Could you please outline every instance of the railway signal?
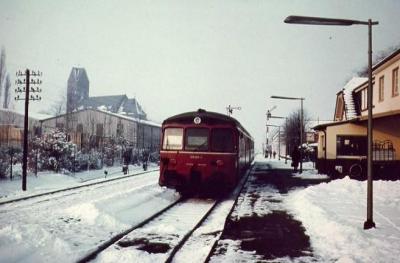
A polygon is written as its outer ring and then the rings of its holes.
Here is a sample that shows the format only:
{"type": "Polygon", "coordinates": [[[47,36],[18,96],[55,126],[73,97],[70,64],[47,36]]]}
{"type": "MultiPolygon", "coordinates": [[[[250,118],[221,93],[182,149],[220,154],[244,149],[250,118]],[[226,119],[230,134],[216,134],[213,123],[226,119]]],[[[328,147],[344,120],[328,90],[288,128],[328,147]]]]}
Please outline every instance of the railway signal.
{"type": "Polygon", "coordinates": [[[241,110],[241,107],[239,106],[234,106],[228,105],[228,107],[226,107],[228,115],[229,116],[231,116],[233,114],[233,110],[241,110]]]}

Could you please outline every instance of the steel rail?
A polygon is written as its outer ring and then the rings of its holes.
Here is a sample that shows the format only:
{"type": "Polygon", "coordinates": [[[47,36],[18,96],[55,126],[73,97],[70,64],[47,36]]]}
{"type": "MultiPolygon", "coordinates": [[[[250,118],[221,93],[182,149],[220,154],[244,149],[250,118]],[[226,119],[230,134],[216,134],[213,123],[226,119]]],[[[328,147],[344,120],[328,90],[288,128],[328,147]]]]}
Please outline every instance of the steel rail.
{"type": "Polygon", "coordinates": [[[0,201],[0,206],[3,205],[7,204],[26,200],[44,196],[48,195],[57,194],[55,193],[65,192],[78,189],[80,188],[89,187],[95,185],[102,184],[110,182],[124,179],[152,172],[159,170],[160,169],[155,169],[153,170],[145,171],[134,174],[119,177],[115,178],[111,178],[106,180],[76,186],[52,191],[33,195],[13,199],[1,202],[0,201]]]}
{"type": "MultiPolygon", "coordinates": [[[[224,230],[225,230],[227,222],[227,220],[231,215],[234,210],[235,206],[236,207],[238,200],[239,197],[254,167],[254,163],[253,163],[250,168],[247,172],[245,176],[245,178],[235,198],[235,200],[225,220],[223,230],[221,234],[222,235],[224,230]]],[[[216,247],[219,240],[219,238],[215,240],[204,262],[209,262],[210,259],[216,247]]]]}
{"type": "Polygon", "coordinates": [[[221,198],[215,201],[215,202],[208,211],[204,215],[194,227],[188,232],[184,235],[184,236],[173,249],[169,254],[169,255],[165,262],[168,263],[172,262],[173,258],[176,254],[182,247],[188,239],[193,233],[196,229],[200,227],[202,224],[208,217],[218,204],[220,204],[221,200],[221,198]]]}
{"type": "Polygon", "coordinates": [[[153,215],[150,217],[135,225],[124,231],[117,234],[108,240],[99,245],[99,246],[78,260],[77,263],[82,263],[87,262],[94,259],[103,251],[131,232],[147,224],[151,221],[167,211],[178,204],[182,202],[185,198],[181,198],[166,207],[153,215]]]}

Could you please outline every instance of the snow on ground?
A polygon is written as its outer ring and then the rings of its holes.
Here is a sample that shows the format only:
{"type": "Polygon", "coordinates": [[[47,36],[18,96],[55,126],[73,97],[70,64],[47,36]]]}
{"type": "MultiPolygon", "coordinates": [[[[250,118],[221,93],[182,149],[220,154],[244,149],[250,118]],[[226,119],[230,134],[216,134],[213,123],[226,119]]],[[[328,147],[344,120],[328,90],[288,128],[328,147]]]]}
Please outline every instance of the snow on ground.
{"type": "MultiPolygon", "coordinates": [[[[42,262],[47,261],[72,262],[87,252],[89,248],[119,231],[131,225],[178,198],[173,192],[159,187],[157,183],[158,173],[133,177],[130,183],[114,184],[95,193],[90,191],[81,191],[77,194],[66,197],[55,197],[50,203],[44,199],[39,203],[34,202],[24,205],[8,204],[0,207],[0,255],[3,262],[42,262]]],[[[266,188],[258,193],[251,187],[247,189],[250,194],[239,199],[240,206],[234,211],[233,216],[261,216],[269,213],[273,210],[286,210],[302,223],[310,239],[314,256],[326,262],[397,262],[400,257],[400,181],[374,181],[374,220],[377,227],[369,230],[363,230],[363,224],[366,219],[366,182],[353,180],[347,177],[342,179],[294,190],[284,195],[266,188]],[[248,209],[249,205],[253,205],[253,209],[248,209]]],[[[23,196],[80,184],[87,179],[104,180],[104,170],[98,170],[71,176],[48,173],[39,173],[38,177],[28,176],[28,191],[22,193],[20,177],[14,181],[4,180],[0,181],[1,201],[23,196]]],[[[256,160],[273,169],[291,169],[290,161],[268,159],[258,156],[256,160]]],[[[319,175],[312,167],[312,163],[304,163],[304,174],[294,174],[295,177],[310,179],[322,179],[325,175],[319,175]]],[[[242,251],[240,257],[230,259],[248,262],[262,260],[251,252],[242,251]]],[[[228,259],[232,250],[232,256],[237,256],[238,244],[233,241],[225,240],[228,259]]],[[[123,176],[119,166],[115,170],[109,169],[108,177],[123,176]]],[[[193,251],[193,255],[206,252],[200,247],[193,251]]],[[[222,220],[217,216],[214,220],[220,224],[222,220]]],[[[210,227],[205,226],[205,232],[210,232],[210,227]]],[[[142,171],[141,167],[136,167],[137,172],[142,171]]],[[[308,258],[300,258],[306,262],[308,258]]],[[[284,261],[291,262],[290,258],[284,261]]]]}
{"type": "Polygon", "coordinates": [[[175,256],[173,262],[177,263],[180,262],[184,263],[189,262],[205,262],[206,259],[215,242],[217,242],[221,235],[224,228],[226,219],[235,202],[236,197],[240,194],[240,190],[245,182],[245,175],[238,185],[228,198],[221,201],[201,226],[195,230],[191,237],[187,241],[175,256]],[[192,252],[196,250],[196,254],[192,252]]]}
{"type": "MultiPolygon", "coordinates": [[[[6,179],[4,180],[0,180],[0,202],[15,198],[33,195],[79,185],[83,184],[87,182],[90,183],[111,178],[124,176],[121,166],[115,166],[111,167],[105,167],[104,169],[94,170],[90,170],[77,173],[64,174],[47,171],[39,172],[37,176],[30,174],[27,177],[27,190],[22,192],[22,177],[14,177],[13,180],[6,179]],[[107,169],[107,177],[103,172],[107,169]]],[[[130,174],[134,174],[143,171],[142,166],[129,165],[130,174]]],[[[158,168],[154,163],[149,166],[149,170],[158,168]]]]}
{"type": "Polygon", "coordinates": [[[176,246],[181,239],[200,221],[204,214],[212,207],[215,202],[213,199],[201,199],[193,198],[181,203],[169,210],[164,214],[156,218],[144,226],[131,232],[116,243],[103,251],[93,262],[146,262],[150,263],[155,262],[165,262],[169,254],[161,253],[150,253],[147,251],[155,249],[148,246],[166,246],[166,251],[176,246]],[[130,245],[120,245],[124,243],[130,245]]]}
{"type": "Polygon", "coordinates": [[[366,219],[366,199],[367,193],[366,182],[353,180],[346,178],[316,185],[292,193],[285,201],[287,208],[294,214],[296,219],[301,220],[311,240],[311,244],[316,254],[326,261],[345,262],[398,262],[400,255],[400,182],[386,181],[374,181],[374,220],[376,228],[368,230],[363,230],[363,224],[366,219]]]}
{"type": "MultiPolygon", "coordinates": [[[[21,202],[7,204],[0,206],[0,250],[1,262],[74,262],[103,241],[139,222],[165,207],[179,198],[175,192],[158,186],[158,171],[148,173],[86,188],[82,188],[75,190],[70,193],[56,194],[36,198],[21,202]]],[[[41,184],[47,184],[45,189],[53,189],[72,184],[79,184],[80,180],[70,179],[65,175],[53,175],[49,177],[42,175],[35,179],[37,184],[35,189],[31,176],[29,179],[32,192],[44,190],[41,184]]],[[[0,190],[8,183],[1,182],[0,190]]]]}

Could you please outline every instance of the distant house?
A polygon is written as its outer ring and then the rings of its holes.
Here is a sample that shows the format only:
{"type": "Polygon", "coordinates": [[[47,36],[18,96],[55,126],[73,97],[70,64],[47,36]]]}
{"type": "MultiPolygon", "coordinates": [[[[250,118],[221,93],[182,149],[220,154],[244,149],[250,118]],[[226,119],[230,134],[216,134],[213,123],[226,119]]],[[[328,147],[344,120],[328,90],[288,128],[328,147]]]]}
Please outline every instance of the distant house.
{"type": "Polygon", "coordinates": [[[89,80],[85,68],[79,68],[73,67],[68,79],[67,96],[67,112],[69,113],[77,110],[88,109],[97,109],[127,116],[143,120],[147,120],[147,116],[142,107],[135,98],[129,98],[125,95],[117,95],[103,96],[89,97],[89,80]]]}
{"type": "MultiPolygon", "coordinates": [[[[23,142],[24,120],[24,113],[9,109],[0,108],[0,144],[9,146],[22,147],[23,142]]],[[[28,127],[29,134],[39,134],[42,120],[51,116],[48,115],[29,112],[28,127]]]]}
{"type": "MultiPolygon", "coordinates": [[[[318,131],[319,137],[318,145],[317,168],[320,172],[338,175],[350,175],[355,177],[365,175],[366,171],[367,143],[367,122],[368,118],[367,99],[367,92],[368,82],[366,78],[352,78],[341,91],[337,93],[336,105],[333,122],[315,126],[314,129],[318,131]]],[[[400,60],[400,49],[373,66],[373,159],[374,173],[376,177],[384,177],[389,174],[400,177],[400,131],[399,127],[400,117],[399,74],[400,60]]]]}

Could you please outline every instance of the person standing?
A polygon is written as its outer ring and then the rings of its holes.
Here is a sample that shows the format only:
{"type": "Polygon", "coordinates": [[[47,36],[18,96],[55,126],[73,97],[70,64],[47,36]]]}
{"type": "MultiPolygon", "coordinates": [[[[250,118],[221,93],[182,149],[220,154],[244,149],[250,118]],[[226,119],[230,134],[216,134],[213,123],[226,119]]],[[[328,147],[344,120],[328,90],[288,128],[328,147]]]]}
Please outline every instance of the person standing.
{"type": "Polygon", "coordinates": [[[294,170],[294,172],[297,172],[300,159],[300,154],[299,150],[297,146],[295,146],[292,152],[292,164],[291,164],[294,170]]]}

